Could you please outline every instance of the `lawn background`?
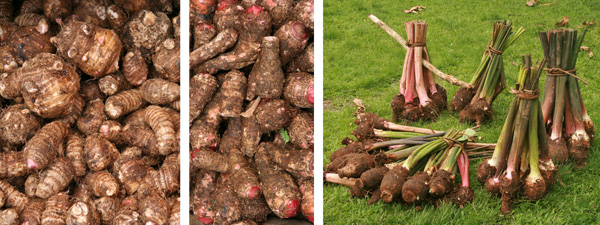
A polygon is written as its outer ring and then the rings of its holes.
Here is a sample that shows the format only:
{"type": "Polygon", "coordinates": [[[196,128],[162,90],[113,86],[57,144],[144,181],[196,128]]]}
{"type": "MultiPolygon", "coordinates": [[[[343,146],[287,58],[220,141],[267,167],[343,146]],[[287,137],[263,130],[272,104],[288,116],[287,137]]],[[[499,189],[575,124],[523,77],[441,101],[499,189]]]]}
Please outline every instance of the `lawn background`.
{"type": "MultiPolygon", "coordinates": [[[[411,20],[423,20],[428,23],[427,44],[432,63],[441,70],[469,82],[491,37],[492,25],[495,20],[507,19],[513,21],[513,31],[522,26],[528,30],[503,54],[508,87],[514,87],[518,67],[512,64],[519,63],[521,54],[531,54],[534,60],[541,60],[543,53],[537,32],[551,29],[564,16],[568,16],[570,21],[567,27],[576,28],[584,22],[600,21],[600,1],[539,1],[555,5],[527,7],[524,0],[456,1],[344,0],[324,0],[324,16],[324,165],[328,165],[330,154],[341,146],[340,141],[354,129],[352,99],[361,98],[369,110],[391,120],[390,101],[398,91],[398,86],[406,51],[386,33],[366,17],[372,13],[406,38],[403,22],[411,20]],[[419,5],[426,6],[425,10],[415,14],[406,14],[401,11],[419,5]]],[[[463,209],[448,205],[438,208],[428,205],[420,212],[411,207],[379,202],[369,207],[366,199],[351,198],[346,187],[325,183],[324,188],[324,222],[328,224],[472,224],[478,223],[503,224],[539,223],[544,224],[600,224],[600,151],[596,142],[591,149],[587,168],[577,170],[571,162],[560,166],[558,180],[546,198],[536,203],[522,201],[514,204],[513,214],[506,216],[500,215],[500,200],[489,195],[482,185],[476,182],[475,170],[479,162],[471,162],[471,185],[475,192],[475,202],[463,209]]],[[[600,38],[598,25],[588,30],[583,45],[598,55],[590,58],[587,52],[580,53],[577,63],[578,74],[591,85],[581,85],[585,105],[592,119],[596,124],[600,124],[600,78],[600,38]]],[[[495,118],[482,126],[481,142],[495,142],[501,130],[512,96],[505,90],[494,102],[495,118]]],[[[440,130],[471,127],[466,124],[459,123],[457,114],[447,110],[434,123],[412,123],[412,125],[440,130]]],[[[440,85],[447,89],[449,101],[459,88],[440,80],[440,85]]],[[[545,75],[541,80],[540,86],[543,90],[545,75]]]]}

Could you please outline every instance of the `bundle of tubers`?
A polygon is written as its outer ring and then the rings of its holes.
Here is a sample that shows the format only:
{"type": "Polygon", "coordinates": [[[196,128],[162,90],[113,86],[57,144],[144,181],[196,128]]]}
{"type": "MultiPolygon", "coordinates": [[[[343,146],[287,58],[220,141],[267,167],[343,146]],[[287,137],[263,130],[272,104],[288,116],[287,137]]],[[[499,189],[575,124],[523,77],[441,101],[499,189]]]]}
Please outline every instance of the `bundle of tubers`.
{"type": "Polygon", "coordinates": [[[395,202],[416,205],[419,209],[424,202],[433,202],[436,206],[443,201],[451,201],[461,208],[473,201],[474,196],[469,184],[469,161],[490,155],[488,149],[493,148],[494,144],[471,143],[476,132],[470,129],[463,131],[450,130],[446,132],[395,124],[373,113],[364,112],[366,108],[359,99],[355,99],[354,103],[357,107],[355,123],[359,126],[351,133],[358,139],[356,140],[347,137],[341,142],[344,146],[330,154],[330,163],[326,168],[325,181],[349,187],[351,196],[360,198],[369,197],[368,204],[373,204],[381,200],[388,203],[395,202]],[[455,187],[455,175],[458,167],[463,184],[455,187]]]}
{"type": "Polygon", "coordinates": [[[446,93],[445,89],[436,83],[431,71],[422,65],[422,60],[429,61],[429,55],[426,45],[426,34],[427,24],[423,22],[410,21],[405,23],[406,30],[409,42],[409,49],[405,57],[404,66],[401,78],[399,94],[393,98],[391,105],[394,115],[394,121],[398,121],[400,117],[407,120],[414,121],[421,119],[426,120],[434,120],[440,112],[446,108],[446,93]]]}
{"type": "Polygon", "coordinates": [[[0,224],[179,224],[179,90],[179,64],[178,45],[171,20],[178,15],[178,4],[172,1],[139,1],[121,0],[107,1],[85,0],[27,0],[13,3],[15,15],[2,15],[5,19],[0,25],[0,62],[0,94],[2,101],[0,120],[0,224]]]}
{"type": "Polygon", "coordinates": [[[581,44],[586,32],[585,28],[578,34],[577,30],[569,29],[562,29],[560,30],[553,30],[539,33],[545,57],[548,59],[547,68],[547,73],[542,107],[543,121],[548,132],[550,157],[557,162],[563,162],[570,158],[577,164],[577,167],[585,167],[589,150],[595,135],[593,123],[585,108],[579,85],[578,77],[576,75],[576,63],[581,44]]]}
{"type": "Polygon", "coordinates": [[[484,183],[489,193],[496,196],[501,195],[502,204],[501,209],[502,214],[509,214],[512,209],[512,203],[517,201],[518,192],[526,199],[536,201],[543,198],[553,185],[557,171],[550,156],[549,151],[548,139],[543,121],[540,102],[538,98],[539,94],[538,84],[539,78],[546,63],[546,59],[533,68],[530,55],[523,57],[523,62],[521,66],[516,88],[510,91],[515,95],[492,157],[481,162],[478,168],[477,175],[478,182],[484,183]]]}
{"type": "Polygon", "coordinates": [[[191,182],[191,213],[205,224],[261,223],[270,214],[282,218],[298,218],[314,221],[314,187],[313,183],[314,141],[313,109],[314,105],[314,47],[307,47],[312,38],[313,18],[313,1],[261,1],[249,2],[233,0],[207,1],[191,1],[190,10],[192,38],[189,69],[193,70],[190,82],[190,106],[191,182]]]}
{"type": "Polygon", "coordinates": [[[506,49],[524,33],[525,29],[521,28],[512,33],[512,24],[508,21],[496,21],[494,25],[492,38],[489,43],[478,68],[471,82],[469,83],[470,87],[463,87],[456,92],[452,100],[451,105],[452,109],[456,111],[460,111],[459,116],[461,122],[475,122],[479,125],[483,122],[490,120],[493,115],[492,103],[497,96],[504,90],[505,86],[504,64],[502,55],[506,49]]]}
{"type": "MultiPolygon", "coordinates": [[[[361,198],[370,196],[368,203],[373,204],[381,200],[388,203],[396,202],[413,205],[419,208],[426,202],[431,202],[437,205],[444,201],[451,201],[461,208],[473,202],[474,194],[469,185],[469,160],[487,155],[487,152],[476,151],[467,147],[466,143],[475,133],[472,129],[461,132],[453,130],[444,133],[407,137],[416,134],[393,132],[382,133],[386,136],[398,138],[403,135],[407,138],[397,139],[363,145],[352,152],[347,152],[345,147],[333,152],[336,156],[328,166],[324,181],[348,186],[353,197],[361,198]],[[390,151],[374,151],[379,148],[386,147],[390,144],[402,144],[390,151]],[[455,186],[455,172],[458,167],[463,185],[455,186]]],[[[357,142],[351,142],[347,147],[357,142]]]]}

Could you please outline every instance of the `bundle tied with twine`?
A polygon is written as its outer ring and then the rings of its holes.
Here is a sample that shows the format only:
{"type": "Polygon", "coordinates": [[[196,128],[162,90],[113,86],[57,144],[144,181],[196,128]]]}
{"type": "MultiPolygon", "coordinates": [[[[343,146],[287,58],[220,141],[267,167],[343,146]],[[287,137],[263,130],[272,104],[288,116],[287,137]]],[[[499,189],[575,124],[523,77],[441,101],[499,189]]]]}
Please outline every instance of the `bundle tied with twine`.
{"type": "Polygon", "coordinates": [[[492,103],[495,99],[506,87],[505,80],[504,64],[502,55],[506,50],[525,30],[521,28],[513,32],[511,23],[508,21],[495,21],[493,28],[492,37],[488,44],[487,44],[480,63],[470,83],[471,88],[464,87],[455,93],[451,103],[451,108],[455,111],[460,111],[459,116],[461,122],[475,122],[479,125],[484,122],[492,118],[493,114],[492,103]]]}
{"type": "Polygon", "coordinates": [[[430,62],[430,59],[426,44],[426,39],[427,23],[416,21],[405,22],[405,26],[408,38],[407,46],[408,50],[405,56],[401,80],[399,88],[399,94],[395,96],[391,104],[394,115],[393,120],[397,121],[400,117],[404,119],[413,121],[421,119],[428,120],[432,120],[436,118],[440,111],[446,107],[446,91],[440,86],[436,84],[432,71],[423,65],[424,60],[430,62]]]}

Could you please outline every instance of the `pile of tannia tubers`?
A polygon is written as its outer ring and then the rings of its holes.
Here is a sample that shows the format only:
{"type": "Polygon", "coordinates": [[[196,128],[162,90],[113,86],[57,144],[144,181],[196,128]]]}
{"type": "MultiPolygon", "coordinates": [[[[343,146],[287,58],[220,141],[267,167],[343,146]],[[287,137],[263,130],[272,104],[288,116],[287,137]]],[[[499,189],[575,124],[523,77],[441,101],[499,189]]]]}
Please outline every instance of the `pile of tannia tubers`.
{"type": "Polygon", "coordinates": [[[22,2],[2,0],[0,5],[0,92],[2,103],[0,122],[0,224],[179,224],[179,23],[179,2],[170,0],[151,1],[115,0],[26,0],[22,2]]]}
{"type": "Polygon", "coordinates": [[[191,31],[193,40],[190,56],[191,79],[190,84],[190,96],[191,192],[191,208],[194,216],[204,224],[253,224],[264,221],[269,214],[282,218],[298,218],[313,221],[314,207],[313,167],[314,157],[314,135],[313,114],[314,94],[313,83],[314,51],[313,38],[314,2],[310,0],[284,0],[278,1],[252,0],[191,1],[190,10],[191,31]]]}

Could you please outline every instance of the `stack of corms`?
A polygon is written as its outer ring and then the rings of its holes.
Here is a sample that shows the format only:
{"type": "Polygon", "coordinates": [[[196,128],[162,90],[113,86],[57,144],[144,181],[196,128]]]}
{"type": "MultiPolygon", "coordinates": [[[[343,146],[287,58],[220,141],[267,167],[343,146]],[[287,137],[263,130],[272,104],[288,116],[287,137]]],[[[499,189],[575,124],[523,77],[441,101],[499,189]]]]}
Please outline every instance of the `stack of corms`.
{"type": "Polygon", "coordinates": [[[312,43],[314,4],[312,0],[295,1],[291,0],[271,1],[204,0],[190,2],[190,17],[193,42],[190,55],[190,68],[193,72],[190,82],[190,95],[191,189],[192,213],[204,224],[230,224],[234,223],[253,224],[264,221],[269,214],[284,218],[299,218],[313,221],[314,209],[313,164],[314,132],[313,117],[314,91],[313,87],[314,47],[312,43]]]}
{"type": "Polygon", "coordinates": [[[0,224],[179,224],[179,63],[178,2],[171,1],[93,0],[27,0],[22,2],[0,1],[0,56],[0,94],[2,98],[2,112],[0,116],[0,208],[0,224]]]}
{"type": "Polygon", "coordinates": [[[360,100],[355,99],[354,104],[358,106],[355,123],[358,125],[352,133],[357,140],[347,137],[341,141],[344,146],[332,153],[330,157],[331,162],[326,168],[325,181],[350,187],[350,196],[360,198],[369,197],[368,204],[374,204],[381,200],[388,203],[397,203],[413,205],[420,209],[424,203],[430,202],[437,206],[444,201],[452,202],[461,208],[471,203],[474,199],[473,192],[469,184],[468,174],[469,160],[485,157],[491,153],[486,149],[493,148],[493,144],[471,143],[476,131],[470,129],[463,131],[450,130],[445,132],[422,128],[401,125],[393,123],[373,113],[365,113],[365,107],[360,100]],[[460,170],[462,185],[455,186],[456,169],[460,170]]]}
{"type": "Polygon", "coordinates": [[[517,80],[516,88],[512,89],[511,93],[515,95],[511,104],[494,152],[491,158],[481,162],[478,167],[477,176],[479,182],[484,183],[489,193],[495,196],[501,196],[502,203],[501,208],[502,214],[509,214],[512,210],[512,204],[517,201],[519,195],[528,200],[537,201],[545,197],[548,192],[553,186],[557,172],[555,165],[549,154],[549,143],[544,124],[541,105],[538,99],[539,93],[538,83],[544,66],[547,62],[545,58],[540,64],[534,66],[529,55],[522,57],[522,63],[517,80]]]}

